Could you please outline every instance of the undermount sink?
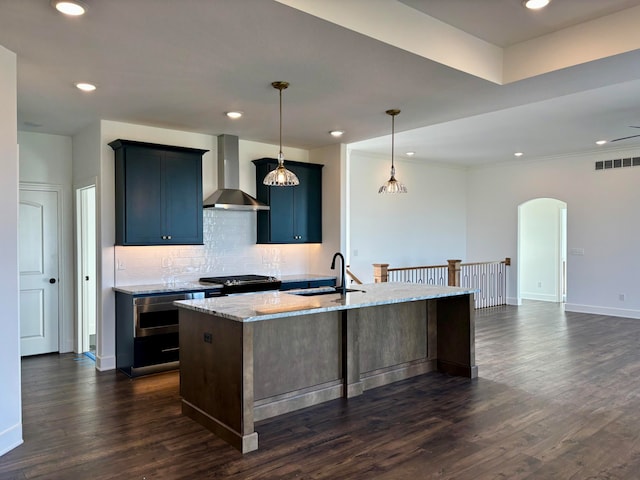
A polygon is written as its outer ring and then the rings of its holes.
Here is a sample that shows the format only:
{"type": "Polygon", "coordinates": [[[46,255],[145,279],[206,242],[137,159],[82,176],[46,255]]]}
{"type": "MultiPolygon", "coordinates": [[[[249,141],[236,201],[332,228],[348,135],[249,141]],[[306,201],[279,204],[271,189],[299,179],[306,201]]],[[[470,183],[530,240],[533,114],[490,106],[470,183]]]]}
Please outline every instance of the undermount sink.
{"type": "MultiPolygon", "coordinates": [[[[341,294],[341,290],[338,288],[329,288],[325,289],[308,289],[311,291],[301,290],[293,292],[287,292],[294,295],[303,296],[314,296],[334,294],[341,294]]],[[[345,289],[347,293],[354,293],[358,292],[365,293],[365,291],[356,289],[349,289],[345,289]]]]}

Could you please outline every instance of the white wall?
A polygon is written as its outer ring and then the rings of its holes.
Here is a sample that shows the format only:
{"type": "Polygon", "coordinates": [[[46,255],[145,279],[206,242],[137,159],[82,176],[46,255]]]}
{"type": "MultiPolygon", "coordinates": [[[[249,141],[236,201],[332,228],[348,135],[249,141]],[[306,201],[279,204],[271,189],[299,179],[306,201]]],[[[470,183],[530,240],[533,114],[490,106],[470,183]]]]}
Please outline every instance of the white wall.
{"type": "Polygon", "coordinates": [[[0,303],[2,310],[0,321],[3,341],[0,350],[0,383],[2,390],[0,397],[0,456],[22,443],[21,390],[21,375],[19,334],[18,239],[18,181],[17,116],[16,55],[0,45],[0,167],[2,171],[0,178],[0,218],[2,218],[2,233],[0,241],[0,303]]]}
{"type": "Polygon", "coordinates": [[[91,182],[99,176],[100,172],[100,156],[101,152],[100,145],[100,123],[96,123],[88,126],[72,137],[72,143],[73,160],[72,165],[72,183],[74,186],[86,184],[91,182]]]}
{"type": "Polygon", "coordinates": [[[73,302],[74,288],[73,261],[73,206],[71,181],[72,177],[72,137],[26,132],[18,132],[20,176],[20,182],[37,183],[59,186],[62,190],[62,197],[59,206],[62,212],[61,226],[62,241],[60,247],[60,263],[59,267],[60,291],[60,344],[59,348],[61,352],[71,352],[74,348],[74,306],[73,302]]]}
{"type": "Polygon", "coordinates": [[[524,299],[557,302],[559,298],[558,292],[562,290],[560,272],[563,255],[561,251],[563,245],[562,238],[562,209],[566,208],[566,204],[555,199],[539,198],[527,202],[519,207],[519,229],[520,241],[519,248],[520,278],[520,297],[524,299]]]}
{"type": "Polygon", "coordinates": [[[346,255],[346,226],[347,220],[346,197],[346,165],[347,161],[346,154],[346,144],[336,144],[310,151],[310,161],[324,165],[322,172],[322,243],[312,250],[308,263],[308,273],[339,275],[336,271],[330,270],[331,260],[334,253],[339,251],[346,255]]]}
{"type": "Polygon", "coordinates": [[[424,265],[444,265],[448,259],[466,259],[466,218],[467,198],[465,169],[409,160],[395,160],[396,178],[407,186],[408,194],[386,195],[377,193],[380,186],[390,177],[390,158],[351,151],[349,155],[349,187],[348,261],[354,274],[366,283],[373,281],[373,263],[389,263],[391,268],[424,265]]]}
{"type": "MultiPolygon", "coordinates": [[[[467,253],[469,262],[508,257],[515,259],[517,254],[517,206],[529,200],[541,197],[555,198],[567,202],[567,247],[569,254],[567,260],[567,310],[640,318],[640,292],[637,279],[640,268],[640,256],[635,254],[640,238],[640,224],[637,213],[640,202],[640,167],[633,167],[594,171],[594,161],[634,156],[640,152],[622,150],[614,152],[608,150],[606,154],[598,153],[581,156],[557,158],[534,162],[515,161],[471,170],[468,177],[467,253]],[[577,250],[584,251],[584,255],[571,254],[577,250]],[[625,301],[618,300],[621,293],[625,294],[625,301]]],[[[514,260],[509,272],[508,295],[510,303],[515,303],[516,282],[518,265],[514,260]]]]}

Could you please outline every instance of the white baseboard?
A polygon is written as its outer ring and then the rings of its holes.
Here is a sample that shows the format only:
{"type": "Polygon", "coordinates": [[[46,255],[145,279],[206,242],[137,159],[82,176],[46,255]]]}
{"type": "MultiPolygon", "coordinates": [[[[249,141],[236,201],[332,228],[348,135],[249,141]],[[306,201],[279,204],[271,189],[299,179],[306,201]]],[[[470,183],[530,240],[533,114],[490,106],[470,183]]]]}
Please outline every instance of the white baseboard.
{"type": "Polygon", "coordinates": [[[522,301],[516,297],[507,297],[506,303],[508,304],[506,305],[511,305],[518,306],[522,305],[522,301]]]}
{"type": "Polygon", "coordinates": [[[636,310],[597,306],[566,303],[565,306],[565,311],[572,312],[593,314],[627,318],[640,319],[640,311],[636,310]]]}
{"type": "Polygon", "coordinates": [[[22,425],[23,424],[19,423],[11,427],[0,433],[0,457],[23,443],[22,432],[22,425]]]}
{"type": "Polygon", "coordinates": [[[527,292],[521,294],[521,298],[525,300],[529,300],[542,301],[559,303],[556,296],[552,294],[531,293],[527,292]]]}
{"type": "Polygon", "coordinates": [[[102,371],[115,370],[116,366],[115,356],[104,356],[100,357],[96,356],[96,370],[102,371]]]}

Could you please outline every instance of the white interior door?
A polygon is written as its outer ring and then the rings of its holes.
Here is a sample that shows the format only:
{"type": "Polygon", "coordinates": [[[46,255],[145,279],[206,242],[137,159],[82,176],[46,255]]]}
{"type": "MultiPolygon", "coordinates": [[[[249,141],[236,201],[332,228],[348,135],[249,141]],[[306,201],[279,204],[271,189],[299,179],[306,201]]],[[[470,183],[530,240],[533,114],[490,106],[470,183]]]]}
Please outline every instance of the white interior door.
{"type": "Polygon", "coordinates": [[[19,211],[19,258],[20,280],[20,316],[21,352],[22,356],[59,351],[59,275],[58,230],[58,192],[52,191],[21,189],[19,211]]]}
{"type": "Polygon", "coordinates": [[[77,240],[78,250],[79,278],[77,283],[80,287],[79,298],[80,327],[81,335],[80,341],[81,352],[96,352],[96,233],[95,210],[95,185],[77,189],[77,240]]]}

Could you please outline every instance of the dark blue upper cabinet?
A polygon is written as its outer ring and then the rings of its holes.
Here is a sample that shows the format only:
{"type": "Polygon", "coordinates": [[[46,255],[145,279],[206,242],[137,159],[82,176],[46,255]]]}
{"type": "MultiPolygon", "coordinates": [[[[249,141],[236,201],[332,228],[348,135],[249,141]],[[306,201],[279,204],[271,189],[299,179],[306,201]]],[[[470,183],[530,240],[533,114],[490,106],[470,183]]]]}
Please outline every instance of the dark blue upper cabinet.
{"type": "Polygon", "coordinates": [[[285,160],[285,167],[293,172],[299,177],[300,185],[291,187],[273,187],[265,186],[262,182],[266,174],[277,167],[278,163],[277,159],[269,158],[263,158],[252,161],[256,166],[256,195],[257,199],[269,205],[271,210],[257,212],[257,243],[269,244],[302,243],[322,243],[322,169],[323,165],[285,160]]]}
{"type": "Polygon", "coordinates": [[[116,245],[187,245],[203,243],[202,174],[202,156],[207,150],[171,146],[124,140],[116,140],[108,144],[115,150],[116,226],[116,245]]]}

